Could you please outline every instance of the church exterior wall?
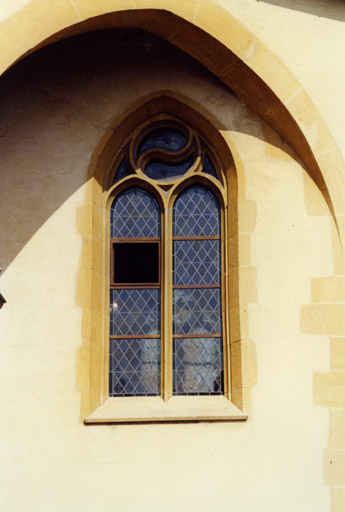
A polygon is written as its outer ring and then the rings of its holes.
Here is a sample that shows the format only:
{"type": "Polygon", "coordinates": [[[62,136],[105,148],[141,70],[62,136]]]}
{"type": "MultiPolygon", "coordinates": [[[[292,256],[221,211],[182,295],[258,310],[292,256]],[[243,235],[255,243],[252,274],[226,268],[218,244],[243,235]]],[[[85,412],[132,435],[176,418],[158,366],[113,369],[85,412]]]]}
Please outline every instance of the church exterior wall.
{"type": "MultiPolygon", "coordinates": [[[[2,510],[54,511],[139,510],[217,510],[260,511],[341,511],[345,501],[344,422],[344,261],[338,238],[344,227],[341,205],[341,185],[334,184],[336,215],[328,206],[322,191],[292,148],[265,122],[196,61],[166,43],[157,49],[131,46],[109,55],[103,38],[85,37],[82,43],[63,41],[60,45],[37,52],[7,72],[1,82],[0,156],[1,160],[0,220],[0,265],[3,269],[0,288],[7,301],[0,313],[2,404],[2,510]],[[103,355],[96,343],[84,350],[88,334],[100,324],[99,314],[85,315],[90,297],[90,271],[97,269],[105,253],[101,242],[92,240],[92,232],[105,221],[90,197],[90,171],[110,133],[141,99],[164,92],[180,98],[218,126],[234,158],[238,182],[238,229],[240,236],[239,304],[243,345],[244,407],[249,419],[245,422],[112,425],[85,425],[83,421],[100,400],[88,383],[97,381],[103,355]],[[86,58],[81,48],[89,48],[86,58]]],[[[342,110],[345,74],[336,57],[344,50],[341,11],[326,12],[316,0],[314,12],[291,10],[277,3],[237,2],[229,0],[219,3],[267,45],[295,75],[315,103],[339,147],[320,151],[318,156],[333,177],[341,168],[345,146],[342,110]],[[303,52],[299,36],[285,25],[285,19],[304,30],[309,43],[303,52]],[[319,52],[325,57],[321,61],[312,56],[319,52]]],[[[312,141],[313,122],[305,102],[298,98],[303,125],[312,141]]],[[[72,21],[83,4],[74,1],[57,18],[72,21]]],[[[22,4],[16,19],[28,20],[31,6],[22,4]]],[[[9,64],[17,48],[8,44],[9,64]]],[[[192,3],[186,2],[186,10],[193,12],[192,3]]],[[[6,8],[2,12],[6,26],[6,8]]]]}

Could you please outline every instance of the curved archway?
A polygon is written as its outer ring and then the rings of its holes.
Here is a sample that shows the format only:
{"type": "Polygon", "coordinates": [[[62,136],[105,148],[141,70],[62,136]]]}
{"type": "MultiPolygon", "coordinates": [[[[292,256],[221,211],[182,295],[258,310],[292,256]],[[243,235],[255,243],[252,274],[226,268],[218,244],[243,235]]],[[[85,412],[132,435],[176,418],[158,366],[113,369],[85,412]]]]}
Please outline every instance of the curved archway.
{"type": "Polygon", "coordinates": [[[253,110],[257,113],[289,143],[302,160],[306,168],[320,189],[334,217],[345,213],[343,199],[345,188],[342,177],[345,172],[345,163],[334,139],[309,96],[279,58],[268,49],[225,9],[209,0],[196,1],[146,0],[124,0],[117,4],[117,9],[109,11],[108,2],[77,1],[51,2],[47,5],[35,0],[3,22],[3,30],[8,42],[8,50],[2,57],[1,68],[5,69],[24,56],[47,44],[86,31],[113,27],[130,28],[142,28],[159,36],[189,53],[211,71],[253,110]]]}

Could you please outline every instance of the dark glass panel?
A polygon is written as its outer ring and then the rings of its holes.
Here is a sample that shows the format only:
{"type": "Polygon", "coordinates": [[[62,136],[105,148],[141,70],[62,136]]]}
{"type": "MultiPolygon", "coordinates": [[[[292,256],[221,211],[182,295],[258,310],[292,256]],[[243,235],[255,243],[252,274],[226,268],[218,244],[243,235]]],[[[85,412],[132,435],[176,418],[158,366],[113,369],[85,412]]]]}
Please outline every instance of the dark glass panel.
{"type": "Polygon", "coordinates": [[[176,201],[173,209],[174,215],[173,232],[174,236],[184,237],[201,236],[220,236],[220,210],[218,201],[210,191],[202,186],[197,185],[184,190],[176,201]]]}
{"type": "Polygon", "coordinates": [[[111,209],[111,238],[136,238],[140,237],[144,238],[160,236],[160,209],[158,203],[152,195],[142,189],[136,188],[127,190],[115,199],[111,209]]]}
{"type": "Polygon", "coordinates": [[[197,335],[208,334],[216,334],[221,333],[221,313],[220,288],[196,288],[194,289],[175,289],[173,292],[173,330],[174,334],[193,334],[197,335]]]}
{"type": "Polygon", "coordinates": [[[213,285],[220,284],[220,240],[179,240],[174,242],[173,275],[173,285],[213,285]]]}
{"type": "Polygon", "coordinates": [[[173,386],[175,395],[183,395],[190,394],[194,395],[211,394],[223,394],[223,369],[222,338],[182,338],[173,340],[173,366],[174,382],[173,386]]]}
{"type": "Polygon", "coordinates": [[[110,335],[139,335],[155,335],[160,333],[160,289],[122,289],[120,290],[110,290],[110,335]]]}
{"type": "Polygon", "coordinates": [[[186,143],[186,138],[183,133],[173,128],[169,128],[163,127],[154,130],[148,133],[144,138],[140,144],[138,150],[138,156],[148,149],[155,148],[160,148],[172,152],[176,152],[181,150],[185,147],[186,143]]]}
{"type": "Polygon", "coordinates": [[[152,179],[159,181],[167,181],[175,179],[185,174],[192,166],[194,162],[194,157],[193,155],[188,158],[178,163],[170,163],[164,162],[160,160],[153,160],[148,163],[144,171],[145,175],[152,179]]]}
{"type": "Polygon", "coordinates": [[[156,339],[139,339],[122,339],[110,340],[109,367],[109,392],[110,396],[139,396],[160,395],[160,340],[156,339]]]}
{"type": "Polygon", "coordinates": [[[203,172],[208,174],[212,176],[217,179],[218,179],[216,171],[210,159],[207,154],[205,154],[204,163],[203,172]]]}
{"type": "Polygon", "coordinates": [[[130,174],[127,167],[125,157],[121,162],[116,172],[114,177],[113,184],[114,184],[130,174]]]}
{"type": "Polygon", "coordinates": [[[114,253],[114,284],[137,284],[146,283],[155,284],[159,283],[159,244],[151,242],[150,243],[140,242],[139,243],[113,243],[114,253]]]}

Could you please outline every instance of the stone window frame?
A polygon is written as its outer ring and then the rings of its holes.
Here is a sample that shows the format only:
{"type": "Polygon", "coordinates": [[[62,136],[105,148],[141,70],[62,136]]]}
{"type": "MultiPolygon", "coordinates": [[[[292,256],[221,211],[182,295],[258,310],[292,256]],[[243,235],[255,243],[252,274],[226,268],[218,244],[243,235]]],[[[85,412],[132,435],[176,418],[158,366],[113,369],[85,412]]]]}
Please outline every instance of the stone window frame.
{"type": "Polygon", "coordinates": [[[215,120],[194,108],[185,100],[164,92],[150,96],[122,114],[114,127],[106,134],[93,155],[87,186],[87,202],[78,215],[84,242],[77,287],[77,298],[83,314],[83,342],[78,353],[78,388],[81,393],[81,417],[85,424],[190,421],[245,421],[248,416],[244,411],[250,407],[245,379],[243,359],[246,343],[240,331],[247,331],[246,312],[239,300],[239,249],[248,252],[247,237],[239,233],[238,224],[239,194],[237,174],[232,153],[215,120]],[[228,261],[225,290],[227,297],[227,313],[231,326],[226,338],[229,366],[227,370],[227,380],[229,384],[223,396],[174,396],[165,400],[160,397],[108,397],[108,346],[109,302],[107,290],[109,286],[109,206],[111,201],[109,187],[116,167],[129,135],[145,122],[153,119],[162,121],[170,115],[197,131],[207,143],[218,160],[223,173],[227,192],[227,206],[224,210],[225,223],[229,228],[226,238],[228,261]]]}

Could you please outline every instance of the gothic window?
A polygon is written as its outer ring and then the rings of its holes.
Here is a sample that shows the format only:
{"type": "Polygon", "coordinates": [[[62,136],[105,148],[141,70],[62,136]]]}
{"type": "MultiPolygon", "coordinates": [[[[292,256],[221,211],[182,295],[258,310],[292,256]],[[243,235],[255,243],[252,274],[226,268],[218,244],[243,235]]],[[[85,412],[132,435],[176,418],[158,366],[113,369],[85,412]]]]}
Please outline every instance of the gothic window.
{"type": "Polygon", "coordinates": [[[197,132],[171,116],[165,116],[139,127],[127,140],[117,158],[111,191],[112,199],[110,215],[110,305],[109,396],[162,396],[165,400],[174,395],[221,395],[227,393],[229,385],[229,369],[226,363],[227,345],[227,309],[224,277],[227,273],[226,243],[226,185],[218,159],[207,142],[197,132]]]}

